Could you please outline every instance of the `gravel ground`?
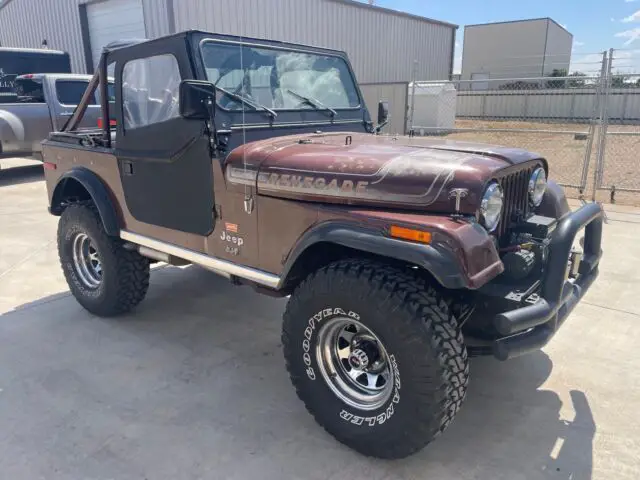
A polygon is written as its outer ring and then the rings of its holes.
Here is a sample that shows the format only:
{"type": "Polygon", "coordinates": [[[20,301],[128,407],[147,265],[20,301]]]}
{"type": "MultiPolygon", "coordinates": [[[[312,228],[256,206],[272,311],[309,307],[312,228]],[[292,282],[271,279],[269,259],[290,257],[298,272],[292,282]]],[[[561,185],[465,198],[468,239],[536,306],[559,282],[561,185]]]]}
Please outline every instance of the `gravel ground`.
{"type": "MultiPolygon", "coordinates": [[[[577,136],[572,132],[588,133],[590,125],[582,124],[570,124],[503,121],[456,120],[456,128],[544,130],[546,132],[460,132],[447,135],[448,139],[468,140],[527,149],[539,153],[549,161],[551,177],[563,184],[580,185],[585,155],[589,141],[577,136]],[[571,132],[573,133],[555,133],[553,132],[571,132]]],[[[597,200],[609,202],[609,188],[614,185],[618,189],[638,189],[636,193],[616,192],[617,203],[640,206],[640,126],[611,125],[608,132],[621,132],[627,135],[608,135],[605,152],[605,165],[603,179],[603,185],[607,187],[607,191],[599,192],[597,200]]],[[[585,195],[590,199],[597,148],[594,140],[588,176],[588,190],[585,195]]],[[[579,192],[577,188],[567,188],[568,196],[578,198],[579,192]]]]}

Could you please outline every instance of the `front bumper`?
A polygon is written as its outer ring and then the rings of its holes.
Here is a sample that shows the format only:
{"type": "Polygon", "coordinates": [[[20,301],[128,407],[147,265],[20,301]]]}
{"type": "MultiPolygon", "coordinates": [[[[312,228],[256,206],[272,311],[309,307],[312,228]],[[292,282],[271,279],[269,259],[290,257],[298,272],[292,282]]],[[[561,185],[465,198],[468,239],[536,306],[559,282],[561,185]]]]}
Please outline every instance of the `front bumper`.
{"type": "Polygon", "coordinates": [[[494,327],[503,336],[493,342],[493,355],[500,360],[505,360],[537,350],[546,345],[598,276],[598,265],[602,254],[601,247],[603,216],[602,208],[597,203],[590,203],[561,219],[552,235],[549,250],[549,257],[544,270],[539,296],[536,302],[519,308],[496,315],[493,321],[494,327]],[[568,261],[576,235],[585,228],[584,253],[575,279],[567,279],[568,261]]]}

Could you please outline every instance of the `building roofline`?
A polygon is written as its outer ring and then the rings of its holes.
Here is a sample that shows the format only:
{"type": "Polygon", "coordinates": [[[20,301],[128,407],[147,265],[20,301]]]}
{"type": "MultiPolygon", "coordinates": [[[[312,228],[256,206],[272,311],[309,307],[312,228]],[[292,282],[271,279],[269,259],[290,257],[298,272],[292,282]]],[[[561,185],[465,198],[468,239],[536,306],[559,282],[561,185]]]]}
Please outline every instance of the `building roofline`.
{"type": "Polygon", "coordinates": [[[458,29],[459,25],[413,14],[388,8],[352,0],[325,0],[331,2],[344,4],[350,6],[369,10],[373,10],[393,15],[409,18],[427,23],[436,24],[458,29]]]}
{"type": "Polygon", "coordinates": [[[0,0],[0,10],[1,10],[10,3],[11,3],[12,0],[3,0],[5,1],[0,0]]]}
{"type": "MultiPolygon", "coordinates": [[[[427,23],[441,25],[453,28],[458,30],[459,25],[426,17],[421,16],[388,8],[352,0],[327,0],[335,3],[339,3],[358,8],[369,9],[374,10],[393,15],[409,18],[427,23]]],[[[0,11],[6,6],[14,0],[6,0],[0,4],[0,11]]],[[[81,3],[87,3],[86,1],[81,3]]]]}
{"type": "Polygon", "coordinates": [[[509,21],[491,22],[483,23],[479,24],[475,24],[465,25],[464,28],[471,27],[475,27],[488,25],[505,24],[520,23],[525,22],[542,21],[544,20],[552,22],[571,36],[573,37],[573,34],[560,24],[551,18],[549,17],[541,17],[537,18],[514,20],[509,21]]]}

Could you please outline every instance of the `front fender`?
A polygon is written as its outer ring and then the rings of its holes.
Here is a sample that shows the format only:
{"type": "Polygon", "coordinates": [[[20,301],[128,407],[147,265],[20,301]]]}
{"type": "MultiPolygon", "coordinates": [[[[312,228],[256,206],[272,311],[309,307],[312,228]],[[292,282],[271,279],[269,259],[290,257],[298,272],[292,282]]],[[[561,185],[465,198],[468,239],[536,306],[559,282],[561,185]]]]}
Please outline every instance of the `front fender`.
{"type": "Polygon", "coordinates": [[[542,202],[536,211],[541,215],[553,218],[559,220],[572,211],[569,206],[563,189],[554,180],[548,180],[547,189],[543,197],[542,202]]]}
{"type": "Polygon", "coordinates": [[[63,204],[67,190],[66,189],[70,181],[78,182],[86,191],[97,208],[107,234],[113,236],[119,236],[120,230],[117,213],[106,186],[98,176],[90,170],[82,167],[76,167],[64,173],[59,179],[54,190],[52,197],[50,211],[54,215],[60,215],[64,209],[63,204]]]}
{"type": "Polygon", "coordinates": [[[457,256],[445,245],[438,244],[428,245],[408,242],[388,237],[381,232],[342,222],[328,222],[320,224],[306,232],[300,239],[286,260],[281,279],[281,284],[285,285],[292,272],[297,260],[312,246],[322,242],[338,245],[359,251],[405,262],[424,268],[444,287],[450,289],[466,288],[470,285],[457,256]]]}

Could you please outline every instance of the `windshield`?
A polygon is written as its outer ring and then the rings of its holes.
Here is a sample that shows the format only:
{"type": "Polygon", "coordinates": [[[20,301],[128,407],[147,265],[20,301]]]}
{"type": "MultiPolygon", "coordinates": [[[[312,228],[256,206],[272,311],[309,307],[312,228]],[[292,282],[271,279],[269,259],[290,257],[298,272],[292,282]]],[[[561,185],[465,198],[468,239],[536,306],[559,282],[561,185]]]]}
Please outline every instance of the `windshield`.
{"type": "MultiPolygon", "coordinates": [[[[299,52],[209,41],[202,44],[202,53],[208,79],[217,86],[236,95],[241,95],[263,106],[274,110],[283,109],[292,109],[305,110],[358,108],[360,103],[353,78],[344,59],[334,56],[299,52]]],[[[243,104],[241,100],[218,91],[217,102],[221,107],[232,110],[241,110],[243,104]]]]}

